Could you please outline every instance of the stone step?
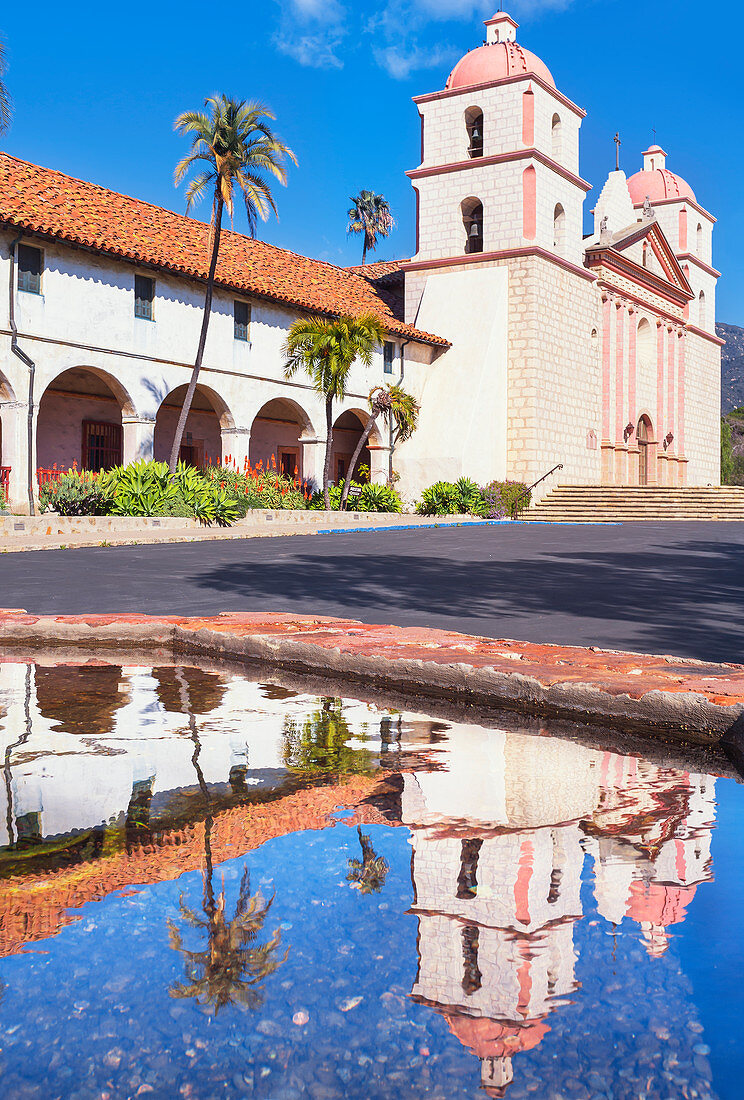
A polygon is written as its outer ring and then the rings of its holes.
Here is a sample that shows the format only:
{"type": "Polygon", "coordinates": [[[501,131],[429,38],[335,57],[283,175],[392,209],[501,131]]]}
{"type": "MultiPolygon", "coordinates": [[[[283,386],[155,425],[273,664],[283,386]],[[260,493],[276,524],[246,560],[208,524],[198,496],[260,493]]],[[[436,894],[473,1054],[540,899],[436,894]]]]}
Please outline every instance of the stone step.
{"type": "Polygon", "coordinates": [[[558,522],[618,522],[684,520],[744,521],[744,487],[687,486],[557,486],[522,516],[529,521],[558,522]]]}

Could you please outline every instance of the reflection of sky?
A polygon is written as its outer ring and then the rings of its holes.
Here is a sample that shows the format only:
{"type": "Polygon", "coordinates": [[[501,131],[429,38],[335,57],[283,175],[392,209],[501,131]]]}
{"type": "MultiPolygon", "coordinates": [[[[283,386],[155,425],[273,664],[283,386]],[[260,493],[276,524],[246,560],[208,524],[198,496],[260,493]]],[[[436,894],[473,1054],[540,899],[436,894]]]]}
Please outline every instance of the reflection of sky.
{"type": "MultiPolygon", "coordinates": [[[[81,920],[23,954],[0,961],[0,977],[7,987],[0,1006],[5,1081],[18,1074],[37,1087],[29,1095],[96,1095],[111,1080],[114,1097],[133,1094],[142,1083],[153,1085],[156,1095],[175,1096],[184,1080],[193,1082],[193,1096],[242,1095],[247,1088],[241,1075],[253,1071],[256,1097],[291,1096],[316,1073],[347,1097],[420,1096],[436,1087],[447,1097],[474,1097],[480,1078],[478,1061],[449,1031],[441,1014],[406,997],[417,979],[417,919],[407,911],[412,903],[409,832],[406,828],[365,827],[377,852],[391,864],[382,893],[363,896],[346,884],[347,858],[360,855],[356,830],[340,825],[323,831],[297,833],[269,842],[246,858],[227,861],[214,873],[217,886],[224,872],[229,911],[234,904],[244,861],[251,870],[251,888],[277,892],[262,938],[280,924],[290,957],[267,981],[264,1007],[248,1015],[230,1006],[212,1021],[189,1002],[169,999],[168,986],[182,977],[181,957],[168,948],[166,918],[178,919],[178,894],[197,909],[202,896],[199,872],[84,907],[81,920]],[[311,1017],[305,1027],[294,1026],[291,1016],[302,1009],[311,1017]]],[[[634,1099],[647,1087],[648,1096],[682,1096],[682,1081],[708,1079],[706,1046],[710,1046],[715,1086],[698,1093],[722,1098],[741,1096],[741,1063],[735,1054],[744,1012],[744,996],[740,984],[742,946],[731,921],[744,892],[736,856],[742,790],[723,780],[717,785],[722,807],[715,838],[716,880],[698,891],[685,922],[674,926],[667,953],[650,959],[639,940],[637,927],[627,920],[616,932],[596,912],[590,859],[584,862],[582,895],[584,918],[574,924],[578,992],[546,1019],[550,1029],[536,1049],[516,1054],[509,1098],[583,1095],[576,1082],[597,1096],[634,1099]]]]}
{"type": "Polygon", "coordinates": [[[672,944],[692,987],[701,1022],[705,1027],[705,1042],[711,1046],[711,1059],[720,1096],[741,1097],[744,1093],[744,1046],[740,1040],[744,1022],[744,938],[740,924],[744,916],[744,874],[742,868],[742,838],[744,834],[744,793],[740,784],[719,780],[716,785],[717,804],[717,825],[713,837],[715,883],[697,892],[694,904],[689,909],[687,919],[672,944]]]}

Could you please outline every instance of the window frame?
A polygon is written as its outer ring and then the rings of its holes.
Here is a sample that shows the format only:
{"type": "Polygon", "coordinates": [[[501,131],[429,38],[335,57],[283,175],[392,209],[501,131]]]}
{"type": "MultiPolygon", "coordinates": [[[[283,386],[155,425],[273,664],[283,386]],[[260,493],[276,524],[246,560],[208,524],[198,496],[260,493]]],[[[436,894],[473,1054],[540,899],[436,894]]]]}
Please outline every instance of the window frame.
{"type": "Polygon", "coordinates": [[[140,273],[135,273],[134,282],[134,317],[139,320],[154,321],[154,303],[156,295],[156,281],[153,277],[140,273]],[[151,297],[147,298],[143,298],[138,292],[138,280],[147,281],[151,287],[151,297]],[[146,302],[148,307],[148,312],[143,312],[140,303],[146,302]]]}
{"type": "Polygon", "coordinates": [[[251,303],[238,299],[233,299],[233,306],[234,334],[234,340],[251,345],[251,338],[252,307],[251,303]],[[239,307],[245,311],[246,320],[240,322],[238,318],[239,307]],[[243,334],[238,330],[243,330],[243,334]]]}
{"type": "Polygon", "coordinates": [[[383,373],[387,375],[394,375],[394,365],[397,349],[394,341],[386,340],[383,343],[383,373]],[[389,362],[388,360],[389,353],[389,362]]]}
{"type": "Polygon", "coordinates": [[[44,250],[36,246],[23,243],[19,243],[17,247],[16,259],[17,273],[17,289],[22,292],[35,294],[41,296],[43,292],[42,289],[42,279],[44,268],[44,250]],[[32,252],[37,254],[39,258],[39,270],[35,273],[21,267],[21,253],[24,249],[28,252],[32,252]],[[36,286],[24,285],[25,281],[24,276],[35,276],[36,280],[36,286]]]}

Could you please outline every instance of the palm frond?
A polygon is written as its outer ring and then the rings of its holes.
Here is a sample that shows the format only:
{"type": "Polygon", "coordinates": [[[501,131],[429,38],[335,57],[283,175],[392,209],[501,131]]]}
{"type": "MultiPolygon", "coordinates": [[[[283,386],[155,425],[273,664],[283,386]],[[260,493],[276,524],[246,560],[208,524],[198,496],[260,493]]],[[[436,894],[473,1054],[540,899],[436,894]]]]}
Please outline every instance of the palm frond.
{"type": "Polygon", "coordinates": [[[12,117],[12,99],[4,81],[4,77],[8,67],[7,61],[7,57],[4,44],[0,41],[0,134],[4,133],[10,128],[12,117]]]}
{"type": "Polygon", "coordinates": [[[223,94],[216,93],[205,100],[205,111],[184,111],[175,121],[176,131],[191,136],[192,148],[179,162],[174,173],[175,185],[180,185],[199,161],[206,161],[211,167],[211,173],[201,172],[187,186],[187,209],[202,198],[209,182],[214,184],[232,219],[234,215],[234,199],[236,187],[241,192],[246,210],[250,232],[254,232],[258,219],[266,220],[272,212],[277,213],[275,201],[265,174],[285,185],[287,178],[285,161],[290,160],[297,164],[295,155],[272,131],[270,125],[275,116],[262,103],[235,100],[223,94]]]}

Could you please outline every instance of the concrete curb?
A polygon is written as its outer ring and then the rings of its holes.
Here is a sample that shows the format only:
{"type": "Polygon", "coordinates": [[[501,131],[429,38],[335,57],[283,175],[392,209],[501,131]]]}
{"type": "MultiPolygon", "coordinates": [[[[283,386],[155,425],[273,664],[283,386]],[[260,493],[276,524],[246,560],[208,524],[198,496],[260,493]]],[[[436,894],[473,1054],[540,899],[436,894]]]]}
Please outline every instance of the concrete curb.
{"type": "Polygon", "coordinates": [[[45,521],[45,517],[4,517],[13,523],[0,523],[0,553],[60,549],[171,544],[210,541],[225,541],[298,535],[333,534],[426,529],[471,526],[496,526],[510,524],[512,520],[490,520],[459,516],[439,517],[422,517],[377,513],[267,512],[256,518],[256,513],[228,528],[206,527],[194,522],[185,527],[183,520],[123,517],[113,520],[109,517],[82,517],[78,519],[63,517],[45,521]]]}
{"type": "Polygon", "coordinates": [[[744,665],[716,665],[683,659],[481,638],[440,631],[366,625],[353,620],[283,614],[226,614],[214,618],[152,617],[134,615],[38,616],[19,611],[0,611],[0,658],[21,646],[26,654],[50,646],[98,648],[136,647],[151,653],[162,650],[242,663],[257,663],[285,671],[378,686],[422,697],[445,699],[451,704],[496,706],[655,735],[698,745],[719,745],[744,761],[744,665]]]}

